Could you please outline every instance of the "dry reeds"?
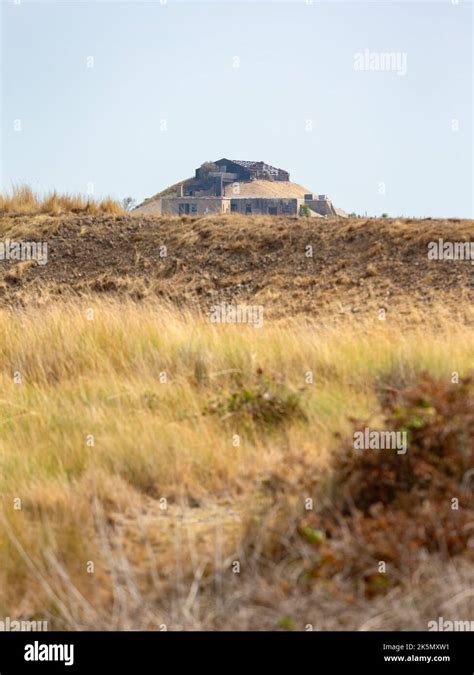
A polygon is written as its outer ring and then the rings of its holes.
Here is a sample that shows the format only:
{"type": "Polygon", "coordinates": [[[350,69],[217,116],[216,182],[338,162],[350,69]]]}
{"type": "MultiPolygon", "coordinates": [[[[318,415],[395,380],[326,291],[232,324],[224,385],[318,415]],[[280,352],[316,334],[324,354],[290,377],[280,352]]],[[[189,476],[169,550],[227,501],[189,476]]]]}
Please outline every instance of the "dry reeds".
{"type": "Polygon", "coordinates": [[[114,215],[124,213],[120,203],[111,198],[95,199],[89,196],[63,194],[53,191],[42,196],[33,191],[31,187],[25,184],[13,185],[11,194],[0,194],[0,215],[32,215],[45,214],[54,216],[73,213],[94,215],[101,214],[107,214],[114,215]]]}

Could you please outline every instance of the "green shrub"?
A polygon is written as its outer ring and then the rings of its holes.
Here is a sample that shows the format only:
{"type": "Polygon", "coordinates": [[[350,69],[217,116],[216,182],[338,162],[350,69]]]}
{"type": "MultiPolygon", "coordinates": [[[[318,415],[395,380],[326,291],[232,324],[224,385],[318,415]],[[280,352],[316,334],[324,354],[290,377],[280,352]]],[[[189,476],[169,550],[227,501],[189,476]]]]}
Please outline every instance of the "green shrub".
{"type": "Polygon", "coordinates": [[[398,500],[406,503],[407,495],[423,498],[456,495],[466,473],[474,468],[474,384],[472,378],[466,378],[455,384],[436,380],[428,375],[423,375],[418,382],[401,390],[391,389],[384,402],[384,429],[407,433],[408,451],[403,456],[389,450],[354,452],[353,448],[341,454],[336,464],[337,481],[346,491],[351,504],[365,512],[374,504],[380,502],[386,505],[398,500]]]}
{"type": "Polygon", "coordinates": [[[265,377],[260,368],[250,382],[244,383],[240,375],[236,375],[236,380],[233,390],[228,394],[212,401],[204,408],[204,414],[214,414],[219,416],[222,421],[237,418],[244,422],[250,420],[266,428],[276,427],[296,419],[303,420],[307,419],[300,405],[301,391],[294,391],[275,376],[265,377]]]}
{"type": "Polygon", "coordinates": [[[291,539],[271,539],[271,556],[299,558],[302,569],[300,581],[308,583],[315,579],[332,581],[342,574],[369,597],[384,593],[399,583],[401,578],[416,571],[424,555],[431,554],[445,558],[462,555],[474,560],[472,544],[472,524],[474,520],[474,496],[472,488],[474,473],[474,380],[468,377],[455,384],[424,375],[415,383],[400,390],[391,389],[382,404],[382,429],[389,431],[407,431],[408,447],[406,454],[399,454],[393,449],[355,449],[353,437],[335,452],[330,474],[318,476],[301,458],[301,470],[289,477],[282,473],[268,481],[278,486],[279,517],[271,526],[296,533],[291,539]],[[314,510],[302,511],[295,506],[295,499],[302,494],[317,498],[314,510]],[[383,570],[378,566],[382,560],[385,565],[383,570]]]}
{"type": "Polygon", "coordinates": [[[308,204],[301,204],[299,210],[299,215],[303,217],[310,217],[311,215],[311,210],[308,204]]]}

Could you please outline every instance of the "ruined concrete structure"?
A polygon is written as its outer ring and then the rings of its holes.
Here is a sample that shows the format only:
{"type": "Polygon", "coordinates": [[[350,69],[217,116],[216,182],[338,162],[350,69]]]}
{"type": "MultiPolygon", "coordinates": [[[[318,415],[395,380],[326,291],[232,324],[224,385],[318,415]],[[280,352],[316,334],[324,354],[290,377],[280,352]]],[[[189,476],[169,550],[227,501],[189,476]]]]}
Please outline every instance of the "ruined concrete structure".
{"type": "Polygon", "coordinates": [[[140,205],[136,211],[169,215],[196,215],[237,213],[247,215],[308,215],[318,217],[333,215],[346,216],[344,212],[335,208],[326,195],[315,195],[302,186],[291,182],[287,171],[271,166],[261,161],[231,160],[224,158],[213,162],[206,162],[196,169],[194,177],[182,182],[140,205]]]}

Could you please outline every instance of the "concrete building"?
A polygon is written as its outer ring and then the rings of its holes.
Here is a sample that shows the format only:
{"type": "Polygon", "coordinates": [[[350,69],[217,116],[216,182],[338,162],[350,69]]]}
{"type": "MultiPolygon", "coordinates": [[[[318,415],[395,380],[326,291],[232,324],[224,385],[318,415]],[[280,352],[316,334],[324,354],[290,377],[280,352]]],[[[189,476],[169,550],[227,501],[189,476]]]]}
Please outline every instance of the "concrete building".
{"type": "Polygon", "coordinates": [[[224,158],[213,162],[206,162],[196,169],[194,177],[181,182],[167,189],[140,205],[134,212],[181,216],[185,215],[196,216],[209,214],[280,215],[296,216],[302,214],[318,217],[333,215],[346,216],[344,212],[334,206],[326,195],[315,195],[302,186],[291,182],[288,172],[261,162],[230,160],[224,158]]]}
{"type": "Polygon", "coordinates": [[[160,213],[163,215],[190,215],[194,216],[210,214],[222,214],[230,211],[230,199],[226,198],[210,196],[186,197],[177,195],[176,197],[165,197],[161,199],[161,206],[160,213]]]}

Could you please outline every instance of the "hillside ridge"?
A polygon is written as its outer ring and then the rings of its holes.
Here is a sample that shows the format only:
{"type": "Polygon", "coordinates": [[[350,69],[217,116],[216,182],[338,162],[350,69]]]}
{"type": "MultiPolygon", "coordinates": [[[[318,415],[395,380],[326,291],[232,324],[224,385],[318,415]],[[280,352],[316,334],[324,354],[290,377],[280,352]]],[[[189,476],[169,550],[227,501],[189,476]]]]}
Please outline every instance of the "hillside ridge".
{"type": "Polygon", "coordinates": [[[0,261],[0,304],[8,304],[67,294],[106,293],[128,295],[137,299],[156,297],[208,311],[210,304],[223,302],[263,304],[270,316],[307,314],[333,317],[340,314],[375,312],[381,306],[407,312],[407,297],[412,306],[426,313],[432,302],[444,299],[448,305],[462,307],[473,300],[472,266],[469,261],[432,261],[427,256],[427,244],[440,238],[469,242],[472,231],[472,220],[339,219],[335,217],[318,220],[280,217],[226,217],[176,218],[103,215],[92,217],[5,217],[0,221],[4,239],[42,239],[48,243],[48,264],[41,265],[31,262],[0,261]]]}

